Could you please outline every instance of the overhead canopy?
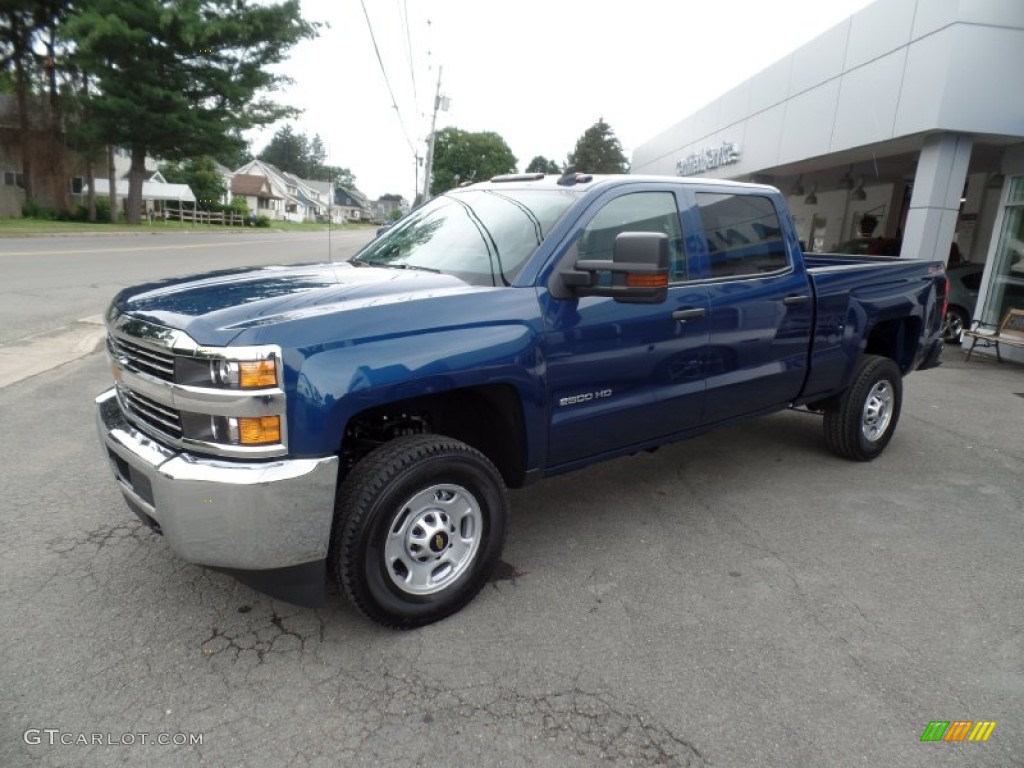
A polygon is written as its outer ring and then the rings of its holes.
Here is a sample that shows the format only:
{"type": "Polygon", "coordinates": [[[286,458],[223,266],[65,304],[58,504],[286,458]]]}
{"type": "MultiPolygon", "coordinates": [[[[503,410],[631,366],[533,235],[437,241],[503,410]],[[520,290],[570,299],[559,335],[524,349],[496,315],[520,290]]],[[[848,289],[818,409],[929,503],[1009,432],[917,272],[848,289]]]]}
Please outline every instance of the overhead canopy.
{"type": "MultiPolygon", "coordinates": [[[[142,196],[143,200],[169,200],[195,203],[196,199],[190,187],[185,184],[175,184],[152,181],[143,181],[142,196]]],[[[95,179],[95,193],[100,196],[110,196],[109,179],[95,179]]],[[[125,179],[117,181],[115,189],[119,197],[126,198],[128,194],[129,181],[125,179]]]]}

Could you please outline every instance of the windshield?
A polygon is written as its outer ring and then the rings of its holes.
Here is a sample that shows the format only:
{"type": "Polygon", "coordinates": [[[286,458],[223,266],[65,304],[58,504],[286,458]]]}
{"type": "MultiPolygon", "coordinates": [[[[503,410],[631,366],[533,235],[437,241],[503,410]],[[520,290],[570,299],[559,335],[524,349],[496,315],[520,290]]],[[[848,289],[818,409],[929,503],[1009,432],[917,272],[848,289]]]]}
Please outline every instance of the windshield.
{"type": "Polygon", "coordinates": [[[352,264],[434,271],[453,275],[471,284],[501,286],[509,284],[555,223],[574,200],[577,193],[567,190],[487,190],[458,190],[438,197],[409,214],[378,239],[367,246],[352,260],[352,264]]]}

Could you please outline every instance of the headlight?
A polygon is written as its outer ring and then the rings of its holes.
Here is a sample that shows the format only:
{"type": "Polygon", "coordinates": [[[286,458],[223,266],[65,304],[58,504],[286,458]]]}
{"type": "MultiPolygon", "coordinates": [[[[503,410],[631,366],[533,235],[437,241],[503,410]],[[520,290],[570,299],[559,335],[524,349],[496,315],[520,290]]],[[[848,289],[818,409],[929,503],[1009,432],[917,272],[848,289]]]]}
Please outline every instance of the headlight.
{"type": "Polygon", "coordinates": [[[277,359],[273,358],[267,359],[242,361],[217,358],[186,358],[180,357],[176,360],[175,383],[204,387],[214,387],[220,389],[261,389],[279,387],[277,359]]]}

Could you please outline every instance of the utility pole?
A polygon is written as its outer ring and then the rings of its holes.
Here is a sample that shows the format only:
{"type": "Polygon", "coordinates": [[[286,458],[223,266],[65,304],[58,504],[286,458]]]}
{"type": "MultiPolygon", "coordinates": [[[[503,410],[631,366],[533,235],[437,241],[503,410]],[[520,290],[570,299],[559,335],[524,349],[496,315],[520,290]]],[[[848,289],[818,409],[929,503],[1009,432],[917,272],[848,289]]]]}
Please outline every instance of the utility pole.
{"type": "Polygon", "coordinates": [[[440,93],[441,81],[441,76],[443,67],[439,65],[438,78],[428,148],[426,163],[423,193],[423,202],[426,202],[430,196],[431,182],[435,140],[436,115],[441,105],[441,97],[440,93]]]}
{"type": "Polygon", "coordinates": [[[414,196],[412,202],[414,206],[416,202],[416,198],[420,193],[419,171],[421,158],[417,152],[414,156],[414,169],[415,175],[414,196]]]}

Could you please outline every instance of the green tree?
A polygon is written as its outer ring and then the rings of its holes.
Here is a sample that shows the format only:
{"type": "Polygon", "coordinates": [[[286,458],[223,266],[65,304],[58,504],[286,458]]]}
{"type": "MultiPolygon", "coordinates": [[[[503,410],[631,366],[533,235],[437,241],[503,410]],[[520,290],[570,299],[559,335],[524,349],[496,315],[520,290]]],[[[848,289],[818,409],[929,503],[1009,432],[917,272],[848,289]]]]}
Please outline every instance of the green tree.
{"type": "Polygon", "coordinates": [[[271,164],[283,171],[301,176],[305,174],[309,153],[309,142],[304,133],[296,132],[290,125],[286,125],[275,133],[265,148],[257,155],[258,159],[271,164]]]}
{"type": "Polygon", "coordinates": [[[254,159],[253,155],[251,154],[248,142],[242,137],[241,132],[236,130],[229,139],[229,143],[215,154],[213,156],[216,160],[226,167],[233,170],[238,168],[254,159]]]}
{"type": "Polygon", "coordinates": [[[324,166],[322,175],[314,178],[322,177],[334,181],[336,187],[342,187],[350,189],[356,188],[356,180],[354,174],[347,168],[336,166],[324,166]]]}
{"type": "Polygon", "coordinates": [[[160,172],[169,183],[187,184],[196,196],[198,207],[205,210],[216,210],[220,208],[227,188],[223,178],[216,168],[216,161],[211,156],[203,156],[180,163],[168,163],[160,166],[160,172]]]}
{"type": "Polygon", "coordinates": [[[295,131],[289,124],[277,131],[265,148],[258,154],[258,158],[280,169],[305,179],[318,180],[333,180],[337,186],[351,188],[355,187],[355,177],[349,169],[325,164],[326,152],[322,139],[316,133],[311,140],[304,133],[295,131]]]}
{"type": "Polygon", "coordinates": [[[630,166],[622,151],[621,145],[609,125],[599,118],[598,122],[586,130],[577,142],[574,152],[570,153],[567,159],[567,164],[582,172],[607,174],[628,172],[630,166]]]}
{"type": "Polygon", "coordinates": [[[314,137],[309,142],[305,168],[302,177],[310,179],[315,179],[319,178],[326,168],[325,162],[327,155],[323,142],[318,134],[314,134],[314,137]]]}
{"type": "Polygon", "coordinates": [[[47,176],[58,178],[61,189],[65,187],[60,139],[62,121],[58,82],[64,72],[57,54],[63,50],[63,44],[58,31],[68,12],[70,0],[5,0],[0,6],[0,90],[9,90],[15,94],[18,116],[18,136],[26,201],[30,203],[36,198],[37,159],[49,166],[47,176]],[[45,135],[40,135],[41,120],[31,118],[44,109],[47,117],[45,135]],[[41,139],[50,146],[35,146],[41,139]],[[44,108],[43,93],[49,93],[44,108]]]}
{"type": "Polygon", "coordinates": [[[549,160],[543,156],[536,156],[530,162],[524,172],[529,173],[561,174],[562,170],[558,163],[553,160],[549,160]]]}
{"type": "Polygon", "coordinates": [[[76,7],[66,23],[66,35],[74,41],[74,63],[89,74],[100,93],[89,96],[88,119],[99,125],[108,142],[130,149],[128,222],[140,223],[141,193],[147,153],[173,161],[201,155],[217,155],[231,147],[240,148],[240,132],[296,114],[295,109],[274,103],[263,94],[288,80],[269,68],[281,62],[296,42],[315,36],[319,25],[302,20],[298,0],[288,0],[275,4],[259,4],[246,0],[91,0],[76,7]]]}
{"type": "Polygon", "coordinates": [[[438,194],[453,188],[462,183],[481,181],[497,175],[515,172],[517,160],[503,138],[495,132],[466,132],[451,126],[437,132],[435,137],[431,191],[438,194]]]}

